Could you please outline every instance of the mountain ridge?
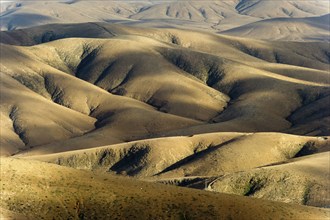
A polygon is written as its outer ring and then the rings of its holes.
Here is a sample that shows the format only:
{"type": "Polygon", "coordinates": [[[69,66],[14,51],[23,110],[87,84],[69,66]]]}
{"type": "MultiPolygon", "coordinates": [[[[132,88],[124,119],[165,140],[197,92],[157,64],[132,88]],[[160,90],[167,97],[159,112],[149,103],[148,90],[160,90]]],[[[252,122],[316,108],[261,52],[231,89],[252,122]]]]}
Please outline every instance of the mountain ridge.
{"type": "MultiPolygon", "coordinates": [[[[280,0],[281,3],[264,0],[245,0],[239,1],[231,0],[229,1],[165,1],[137,1],[133,2],[127,1],[98,1],[97,5],[87,1],[53,1],[49,2],[45,1],[37,1],[31,2],[27,1],[9,2],[2,4],[3,11],[1,13],[1,30],[12,30],[19,29],[52,23],[70,23],[99,22],[120,23],[138,27],[175,28],[201,30],[209,32],[221,32],[268,19],[285,17],[290,23],[295,22],[295,18],[319,16],[329,13],[329,3],[326,1],[288,1],[280,0]]],[[[281,38],[285,40],[306,39],[302,36],[291,39],[289,36],[281,38]]],[[[285,22],[278,24],[281,26],[290,28],[290,24],[285,22]]],[[[314,41],[321,40],[325,37],[323,32],[321,39],[309,38],[314,41]]],[[[305,26],[309,23],[300,22],[300,26],[305,26]]],[[[295,34],[299,36],[300,32],[295,30],[295,34]]]]}

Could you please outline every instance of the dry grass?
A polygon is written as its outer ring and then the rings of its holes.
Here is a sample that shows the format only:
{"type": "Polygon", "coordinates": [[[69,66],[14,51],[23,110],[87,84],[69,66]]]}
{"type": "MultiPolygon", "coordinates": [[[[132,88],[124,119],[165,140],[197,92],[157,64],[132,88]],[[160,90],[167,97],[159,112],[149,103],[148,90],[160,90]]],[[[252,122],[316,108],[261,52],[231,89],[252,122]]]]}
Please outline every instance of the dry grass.
{"type": "Polygon", "coordinates": [[[1,178],[2,190],[1,205],[6,215],[50,218],[56,216],[60,218],[143,218],[180,219],[209,218],[232,219],[327,218],[329,211],[236,196],[172,187],[122,178],[106,172],[138,177],[143,180],[164,182],[186,185],[200,185],[200,180],[207,181],[214,190],[287,202],[326,207],[329,203],[328,198],[319,195],[325,195],[329,192],[327,179],[329,172],[326,161],[329,149],[329,117],[328,100],[330,92],[328,48],[326,43],[270,42],[172,29],[152,29],[136,28],[99,23],[87,23],[74,25],[61,25],[57,24],[18,31],[2,33],[2,42],[18,45],[1,44],[1,51],[1,91],[1,178]],[[298,159],[292,163],[260,169],[258,167],[291,161],[294,157],[312,155],[308,160],[298,159]],[[96,174],[32,160],[39,160],[76,168],[97,171],[96,174]],[[15,154],[26,159],[3,158],[15,154]]]}
{"type": "Polygon", "coordinates": [[[122,178],[108,174],[98,175],[87,172],[34,161],[19,159],[9,159],[1,158],[1,207],[29,218],[47,219],[52,218],[63,218],[86,219],[97,218],[120,219],[133,219],[137,218],[144,219],[152,218],[171,219],[194,219],[198,218],[209,219],[277,219],[281,218],[288,219],[297,219],[302,218],[307,219],[326,218],[329,214],[328,210],[319,209],[239,197],[222,194],[215,194],[208,192],[174,187],[157,184],[141,182],[127,178],[122,178]]]}

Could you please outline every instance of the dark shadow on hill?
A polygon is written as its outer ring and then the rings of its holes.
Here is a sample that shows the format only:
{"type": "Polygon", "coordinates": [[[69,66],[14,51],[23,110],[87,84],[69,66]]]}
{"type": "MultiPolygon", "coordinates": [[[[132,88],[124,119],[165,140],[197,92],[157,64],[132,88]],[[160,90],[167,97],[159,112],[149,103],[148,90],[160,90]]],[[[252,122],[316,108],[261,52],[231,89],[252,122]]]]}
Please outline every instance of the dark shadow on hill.
{"type": "Polygon", "coordinates": [[[21,14],[17,14],[13,15],[10,19],[5,17],[2,17],[1,19],[3,23],[7,23],[8,24],[7,27],[9,31],[15,30],[17,28],[21,26],[34,26],[42,24],[47,22],[48,23],[53,20],[52,18],[47,16],[34,14],[24,13],[19,13],[21,14]]]}

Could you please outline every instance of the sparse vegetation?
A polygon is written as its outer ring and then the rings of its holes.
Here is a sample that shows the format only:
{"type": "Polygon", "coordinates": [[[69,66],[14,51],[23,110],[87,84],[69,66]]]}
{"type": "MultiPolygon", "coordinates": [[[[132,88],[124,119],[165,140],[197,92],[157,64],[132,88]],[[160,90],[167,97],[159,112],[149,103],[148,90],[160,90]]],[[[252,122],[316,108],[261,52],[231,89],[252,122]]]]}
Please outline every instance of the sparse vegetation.
{"type": "MultiPolygon", "coordinates": [[[[1,189],[0,212],[9,217],[40,219],[240,219],[312,219],[329,217],[329,210],[306,206],[329,207],[329,143],[328,103],[330,82],[328,77],[329,59],[325,43],[270,42],[224,36],[201,32],[170,29],[143,29],[103,23],[86,23],[73,25],[59,24],[47,25],[21,31],[1,32],[1,76],[0,85],[1,140],[1,189]]],[[[206,19],[209,12],[204,7],[200,14],[206,19]]],[[[191,21],[196,15],[188,11],[187,16],[191,21]]],[[[171,8],[166,8],[166,16],[172,16],[171,8]]]]}
{"type": "Polygon", "coordinates": [[[247,182],[244,188],[244,190],[243,195],[246,196],[251,196],[256,192],[261,189],[266,181],[261,179],[255,178],[251,178],[249,182],[247,182]]]}

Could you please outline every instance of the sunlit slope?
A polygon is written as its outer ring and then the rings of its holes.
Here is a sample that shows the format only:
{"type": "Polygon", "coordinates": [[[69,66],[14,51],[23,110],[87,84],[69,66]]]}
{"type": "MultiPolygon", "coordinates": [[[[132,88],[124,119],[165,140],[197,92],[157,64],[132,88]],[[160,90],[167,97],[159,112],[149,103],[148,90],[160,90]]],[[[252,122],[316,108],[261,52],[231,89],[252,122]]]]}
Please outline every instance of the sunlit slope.
{"type": "MultiPolygon", "coordinates": [[[[58,0],[52,1],[3,1],[0,8],[1,24],[1,30],[12,30],[26,28],[44,24],[57,23],[105,22],[114,23],[120,23],[137,27],[154,27],[161,28],[166,27],[201,30],[211,32],[217,32],[239,27],[258,21],[275,18],[296,18],[316,16],[320,16],[329,13],[329,2],[324,0],[318,0],[300,1],[294,0],[290,1],[284,0],[277,1],[259,0],[238,0],[216,1],[160,1],[114,1],[110,4],[106,1],[100,0],[96,3],[89,1],[82,1],[70,0],[62,1],[58,0]]],[[[282,23],[283,29],[291,26],[284,22],[282,23]]],[[[299,30],[293,30],[294,34],[299,34],[299,30]]],[[[286,40],[291,40],[293,37],[287,36],[286,40]]]]}
{"type": "Polygon", "coordinates": [[[160,41],[210,54],[216,55],[230,59],[235,59],[239,58],[241,62],[251,65],[255,62],[265,61],[273,63],[280,63],[316,69],[327,70],[329,62],[328,50],[327,43],[313,42],[304,43],[286,42],[271,42],[210,34],[193,31],[186,31],[174,29],[159,29],[135,28],[121,25],[117,25],[105,23],[83,23],[81,24],[55,24],[40,26],[28,29],[18,30],[7,32],[0,32],[1,37],[0,42],[8,44],[29,46],[65,38],[112,38],[118,36],[143,36],[160,41]],[[82,31],[88,29],[88,31],[82,31]]]}
{"type": "Polygon", "coordinates": [[[1,88],[8,98],[2,100],[2,113],[7,122],[2,124],[2,132],[6,133],[6,146],[14,145],[12,153],[23,147],[22,141],[29,147],[48,144],[69,150],[94,147],[127,141],[152,137],[186,135],[214,132],[253,132],[278,131],[304,135],[329,135],[328,123],[329,111],[327,107],[329,97],[328,48],[326,43],[294,43],[257,41],[188,31],[127,28],[123,26],[100,24],[82,24],[80,25],[53,25],[23,30],[26,34],[19,37],[18,32],[6,32],[3,43],[15,38],[15,44],[23,44],[28,41],[38,45],[25,47],[2,44],[1,69],[6,86],[1,88]],[[49,123],[46,113],[39,113],[44,118],[37,121],[29,119],[29,112],[35,102],[41,103],[39,109],[49,109],[48,105],[55,105],[59,109],[49,120],[56,123],[49,123]],[[64,31],[68,34],[59,38],[76,37],[40,44],[40,37],[50,30],[55,34],[64,31]],[[61,119],[61,115],[69,116],[66,112],[84,119],[87,123],[76,129],[76,119],[71,125],[65,126],[71,121],[61,119]],[[39,139],[33,132],[43,133],[33,129],[48,125],[52,129],[57,126],[56,132],[49,132],[39,139]],[[90,38],[76,38],[87,35],[79,30],[87,27],[91,27],[90,38]],[[27,93],[31,99],[34,95],[38,101],[28,102],[22,101],[27,93]],[[14,120],[14,128],[10,121],[11,116],[14,120]],[[109,32],[114,34],[108,35],[101,35],[109,32]],[[17,96],[11,95],[15,91],[17,96]]]}
{"type": "Polygon", "coordinates": [[[7,75],[2,73],[0,90],[1,94],[1,155],[9,155],[28,148],[27,146],[39,145],[83,135],[85,133],[94,129],[95,119],[91,117],[56,104],[42,96],[32,91],[17,81],[7,75]]]}
{"type": "Polygon", "coordinates": [[[212,183],[208,186],[208,190],[255,197],[278,201],[302,204],[313,206],[325,207],[329,208],[329,203],[330,199],[329,194],[329,152],[323,152],[325,153],[316,154],[306,157],[298,158],[289,162],[284,164],[255,169],[246,172],[234,173],[222,176],[212,181],[212,183]]]}
{"type": "MultiPolygon", "coordinates": [[[[38,58],[30,52],[25,53],[23,48],[14,48],[3,46],[3,50],[7,56],[1,59],[3,69],[7,73],[2,73],[4,78],[3,83],[10,80],[10,85],[1,87],[3,95],[8,94],[1,101],[4,117],[11,117],[15,127],[14,131],[18,133],[16,137],[12,134],[10,138],[19,137],[30,147],[46,143],[42,140],[46,140],[50,143],[55,141],[68,139],[55,132],[42,128],[45,126],[50,128],[58,126],[61,132],[70,132],[72,128],[65,126],[73,120],[72,124],[79,123],[83,126],[83,121],[77,120],[73,117],[69,120],[64,120],[61,118],[63,113],[63,118],[70,117],[66,112],[68,111],[88,119],[90,128],[73,136],[81,136],[95,127],[100,128],[101,132],[103,127],[111,120],[111,125],[105,132],[111,132],[105,136],[96,134],[97,138],[91,134],[93,140],[90,142],[97,141],[91,146],[97,146],[106,140],[106,143],[118,142],[129,139],[186,126],[196,125],[200,123],[194,120],[181,117],[156,111],[154,107],[148,105],[130,98],[115,96],[93,85],[54,68],[37,60],[38,58]],[[46,111],[38,115],[38,120],[32,120],[31,116],[36,113],[33,109],[37,107],[25,97],[29,94],[34,94],[38,103],[40,111],[46,111]],[[64,109],[62,111],[58,110],[54,115],[47,114],[47,110],[56,108],[64,109]],[[22,65],[17,67],[16,59],[20,59],[22,65]],[[57,108],[47,107],[51,104],[57,108]],[[16,96],[12,95],[15,92],[19,94],[16,96]],[[58,122],[51,124],[51,120],[58,122]],[[128,126],[132,129],[127,130],[128,126]],[[45,135],[41,135],[44,131],[45,135]]],[[[7,123],[2,125],[5,133],[9,130],[13,131],[13,125],[7,123]]],[[[6,141],[10,146],[10,140],[6,141]]]]}
{"type": "Polygon", "coordinates": [[[221,32],[223,34],[235,36],[246,37],[255,39],[276,40],[306,41],[330,41],[329,33],[330,23],[330,14],[318,17],[304,18],[276,18],[265,20],[259,21],[221,32]]]}
{"type": "MultiPolygon", "coordinates": [[[[95,218],[115,213],[122,218],[157,218],[161,216],[175,219],[215,217],[241,219],[285,218],[324,219],[329,213],[323,210],[240,197],[244,195],[276,201],[322,207],[329,207],[329,155],[330,113],[329,104],[330,92],[329,57],[330,51],[327,43],[317,42],[281,42],[258,40],[174,29],[157,29],[130,27],[104,23],[84,23],[80,24],[55,24],[14,31],[1,32],[0,88],[1,138],[1,169],[2,195],[0,207],[3,216],[34,218],[38,215],[47,218],[58,215],[62,218],[95,218]],[[214,191],[210,192],[170,187],[152,183],[143,183],[127,178],[119,177],[113,174],[133,177],[146,181],[170,184],[214,191]],[[237,194],[241,196],[225,195],[218,192],[237,194]],[[138,212],[145,206],[143,213],[138,212]],[[4,158],[12,156],[17,159],[4,158]]],[[[241,13],[250,13],[245,8],[241,13]]]]}
{"type": "Polygon", "coordinates": [[[279,0],[275,1],[261,0],[240,0],[238,4],[236,5],[236,9],[240,14],[251,15],[258,17],[268,18],[281,17],[306,17],[316,15],[320,13],[327,13],[329,2],[325,1],[318,1],[314,0],[306,1],[295,1],[279,0]]]}
{"type": "Polygon", "coordinates": [[[106,172],[110,171],[131,176],[142,178],[152,177],[156,179],[169,178],[176,178],[194,176],[214,176],[246,170],[279,162],[283,162],[300,155],[307,155],[319,152],[324,152],[329,150],[329,142],[327,138],[319,137],[306,137],[275,133],[213,133],[209,134],[196,135],[192,137],[174,137],[135,141],[133,142],[74,151],[69,152],[65,149],[57,148],[50,146],[46,147],[44,146],[33,148],[15,156],[45,161],[76,168],[106,172]]]}
{"type": "Polygon", "coordinates": [[[108,175],[98,175],[87,172],[34,161],[2,158],[0,162],[2,171],[1,180],[1,189],[2,195],[1,199],[2,217],[11,216],[33,218],[51,218],[55,217],[60,218],[102,218],[106,217],[113,218],[170,218],[174,219],[189,218],[200,218],[207,219],[222,218],[245,219],[269,219],[269,215],[275,219],[281,217],[288,219],[326,219],[329,215],[329,210],[299,206],[222,194],[215,194],[208,192],[174,187],[157,184],[141,182],[135,180],[108,175]],[[16,189],[20,189],[19,195],[16,189]]]}

